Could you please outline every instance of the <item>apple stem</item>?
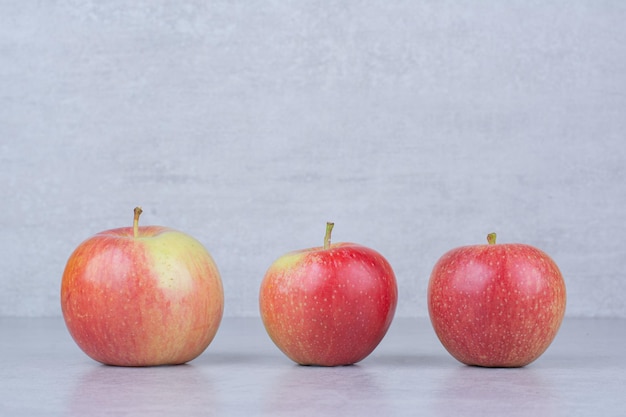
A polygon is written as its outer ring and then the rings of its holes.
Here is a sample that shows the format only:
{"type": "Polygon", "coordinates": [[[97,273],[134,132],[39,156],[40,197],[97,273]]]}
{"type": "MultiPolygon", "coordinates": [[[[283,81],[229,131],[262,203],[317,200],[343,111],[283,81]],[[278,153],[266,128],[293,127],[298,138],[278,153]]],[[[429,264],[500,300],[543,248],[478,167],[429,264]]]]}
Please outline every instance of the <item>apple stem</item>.
{"type": "Polygon", "coordinates": [[[140,207],[135,207],[134,212],[133,230],[133,234],[134,238],[138,237],[139,226],[138,225],[139,218],[142,212],[142,208],[140,207]]]}
{"type": "Polygon", "coordinates": [[[496,233],[489,233],[487,236],[487,238],[488,244],[492,245],[496,244],[496,233]]]}
{"type": "Polygon", "coordinates": [[[334,224],[333,222],[327,222],[326,229],[326,231],[324,239],[324,249],[328,249],[330,248],[331,240],[331,235],[334,224]]]}

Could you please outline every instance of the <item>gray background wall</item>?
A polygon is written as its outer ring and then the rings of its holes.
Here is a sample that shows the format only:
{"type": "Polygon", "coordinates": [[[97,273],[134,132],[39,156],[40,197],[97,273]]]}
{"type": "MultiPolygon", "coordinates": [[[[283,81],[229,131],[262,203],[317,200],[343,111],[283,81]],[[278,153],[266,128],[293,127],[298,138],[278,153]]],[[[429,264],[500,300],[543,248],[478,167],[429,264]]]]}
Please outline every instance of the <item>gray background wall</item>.
{"type": "Polygon", "coordinates": [[[223,274],[227,316],[257,315],[257,293],[264,272],[273,260],[287,251],[321,244],[326,220],[335,220],[334,241],[357,241],[380,251],[395,266],[400,292],[397,316],[427,316],[426,289],[432,265],[448,248],[485,241],[487,232],[497,231],[501,242],[526,242],[547,251],[562,268],[568,288],[568,316],[625,316],[626,154],[626,2],[620,1],[254,1],[19,1],[0,0],[0,316],[60,316],[58,294],[62,271],[72,250],[84,239],[103,229],[131,225],[133,206],[143,205],[142,223],[169,225],[194,235],[211,251],[223,274]]]}

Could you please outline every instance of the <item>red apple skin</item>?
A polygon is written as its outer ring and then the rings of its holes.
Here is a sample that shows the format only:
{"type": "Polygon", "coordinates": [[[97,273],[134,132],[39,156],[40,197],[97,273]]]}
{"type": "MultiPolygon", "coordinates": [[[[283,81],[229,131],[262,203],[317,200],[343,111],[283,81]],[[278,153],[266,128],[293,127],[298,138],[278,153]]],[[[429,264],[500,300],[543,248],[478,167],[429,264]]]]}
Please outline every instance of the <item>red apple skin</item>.
{"type": "Polygon", "coordinates": [[[138,227],[138,236],[134,237],[133,228],[120,228],[99,233],[80,244],[70,256],[63,275],[61,289],[61,307],[66,325],[71,335],[80,348],[93,359],[104,364],[123,366],[145,366],[181,364],[196,358],[207,348],[217,332],[223,313],[223,289],[218,269],[206,249],[194,238],[175,230],[159,226],[138,227]]]}
{"type": "Polygon", "coordinates": [[[312,248],[289,253],[276,260],[269,268],[262,282],[259,299],[261,316],[265,327],[271,339],[284,354],[296,363],[303,365],[334,366],[355,364],[368,356],[382,340],[392,322],[397,303],[397,286],[394,272],[385,258],[374,250],[352,243],[336,243],[327,248],[312,248]]]}
{"type": "Polygon", "coordinates": [[[428,289],[428,306],[430,318],[436,334],[443,345],[451,355],[464,364],[488,367],[522,367],[536,360],[548,347],[556,336],[564,316],[566,304],[566,290],[562,274],[553,260],[543,251],[525,244],[490,244],[456,248],[443,255],[435,265],[430,278],[428,289]]]}

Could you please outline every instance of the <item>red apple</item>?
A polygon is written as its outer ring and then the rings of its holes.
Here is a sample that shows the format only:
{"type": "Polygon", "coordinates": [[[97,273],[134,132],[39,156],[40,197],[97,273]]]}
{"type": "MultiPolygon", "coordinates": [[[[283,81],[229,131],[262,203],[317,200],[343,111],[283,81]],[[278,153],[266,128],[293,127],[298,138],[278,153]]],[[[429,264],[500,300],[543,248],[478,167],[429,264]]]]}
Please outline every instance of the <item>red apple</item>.
{"type": "Polygon", "coordinates": [[[277,259],[267,271],[261,285],[259,298],[261,316],[265,327],[272,340],[283,353],[295,362],[302,365],[336,366],[356,363],[368,356],[382,340],[392,322],[397,302],[397,287],[394,272],[385,258],[376,251],[354,243],[330,243],[330,236],[333,224],[328,222],[324,246],[291,252],[277,259]]]}
{"type": "Polygon", "coordinates": [[[70,256],[62,278],[61,303],[64,320],[71,335],[80,348],[90,357],[104,364],[124,366],[147,366],[185,363],[199,356],[207,347],[215,336],[222,318],[224,300],[221,279],[215,263],[202,244],[187,234],[161,226],[137,226],[141,208],[135,208],[134,226],[101,232],[81,243],[70,256]]]}
{"type": "Polygon", "coordinates": [[[553,260],[543,251],[525,244],[495,244],[496,235],[492,233],[488,237],[488,244],[461,247],[449,251],[440,258],[433,269],[428,286],[428,307],[431,321],[438,338],[450,354],[462,363],[486,367],[519,367],[527,365],[539,357],[548,347],[556,336],[564,316],[566,303],[566,291],[562,274],[553,260]]]}

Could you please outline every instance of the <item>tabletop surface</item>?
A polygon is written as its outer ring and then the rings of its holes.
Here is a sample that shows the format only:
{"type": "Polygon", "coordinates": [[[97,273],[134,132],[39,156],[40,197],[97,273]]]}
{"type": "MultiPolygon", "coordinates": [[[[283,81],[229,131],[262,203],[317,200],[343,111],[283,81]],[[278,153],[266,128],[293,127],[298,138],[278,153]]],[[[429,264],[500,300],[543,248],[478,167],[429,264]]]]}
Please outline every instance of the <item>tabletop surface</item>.
{"type": "Polygon", "coordinates": [[[438,341],[427,319],[396,319],[385,338],[371,355],[357,365],[329,368],[299,366],[287,359],[271,342],[258,318],[225,318],[213,343],[200,357],[186,365],[144,368],[126,368],[105,366],[91,360],[74,344],[61,318],[0,318],[0,416],[157,416],[161,415],[198,416],[400,416],[621,416],[626,416],[626,360],[624,356],[626,337],[626,319],[566,319],[552,345],[539,359],[523,369],[489,369],[464,366],[451,357],[438,341]]]}

